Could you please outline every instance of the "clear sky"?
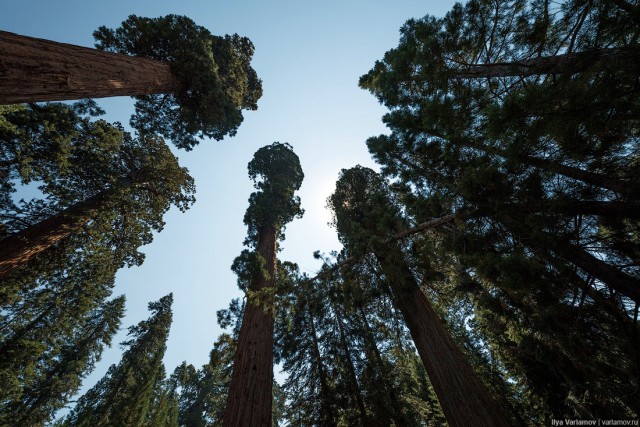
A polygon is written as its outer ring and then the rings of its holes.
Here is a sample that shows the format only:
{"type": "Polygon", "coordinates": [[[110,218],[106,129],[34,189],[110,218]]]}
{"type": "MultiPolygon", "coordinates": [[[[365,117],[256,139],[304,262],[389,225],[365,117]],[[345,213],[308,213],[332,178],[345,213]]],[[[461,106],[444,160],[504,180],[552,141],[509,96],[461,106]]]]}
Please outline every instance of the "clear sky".
{"type": "MultiPolygon", "coordinates": [[[[254,67],[263,82],[264,93],[255,112],[245,112],[245,119],[236,136],[222,141],[204,140],[190,152],[173,150],[197,182],[196,204],[184,214],[174,209],[165,216],[166,226],[143,251],[147,259],[141,267],[122,270],[117,274],[114,296],[125,293],[127,297],[127,314],[115,343],[123,341],[128,326],[148,317],[147,303],[174,292],[174,318],[165,360],[168,373],[184,360],[198,367],[206,362],[213,343],[221,331],[216,322],[216,311],[227,306],[231,299],[242,296],[230,267],[233,260],[241,251],[246,229],[242,221],[253,188],[246,167],[256,150],[275,141],[290,142],[300,159],[305,175],[300,195],[306,216],[289,224],[279,258],[298,263],[302,272],[313,275],[320,265],[311,255],[316,249],[325,252],[341,249],[335,231],[326,224],[332,219],[325,207],[326,198],[332,191],[340,169],[360,164],[375,168],[366,148],[366,138],[386,132],[380,120],[385,111],[369,93],[358,88],[357,82],[387,50],[397,45],[400,27],[407,19],[428,14],[441,16],[452,7],[453,1],[383,0],[328,0],[322,1],[284,0],[119,0],[102,1],[80,0],[3,0],[0,4],[0,29],[25,35],[93,47],[92,32],[101,25],[116,27],[131,14],[148,17],[176,14],[185,15],[217,35],[237,33],[250,38],[255,46],[254,67]]],[[[133,109],[132,98],[110,98],[98,102],[106,110],[106,120],[127,123],[133,109]]],[[[117,344],[106,350],[94,373],[86,380],[83,389],[92,386],[122,354],[117,344]]]]}

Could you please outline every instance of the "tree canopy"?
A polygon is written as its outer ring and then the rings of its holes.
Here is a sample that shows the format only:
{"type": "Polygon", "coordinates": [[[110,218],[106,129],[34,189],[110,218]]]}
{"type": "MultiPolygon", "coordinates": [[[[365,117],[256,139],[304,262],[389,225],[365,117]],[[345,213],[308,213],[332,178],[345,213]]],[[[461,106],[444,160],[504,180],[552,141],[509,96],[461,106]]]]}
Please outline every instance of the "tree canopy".
{"type": "Polygon", "coordinates": [[[136,103],[136,112],[131,121],[132,126],[142,132],[162,135],[170,140],[177,146],[188,150],[198,143],[197,137],[210,137],[220,141],[227,135],[234,136],[243,119],[242,109],[255,110],[262,93],[262,84],[250,62],[254,52],[254,46],[248,38],[236,35],[214,36],[206,28],[196,25],[188,16],[170,15],[157,18],[146,18],[132,15],[117,29],[101,27],[94,32],[97,48],[108,51],[152,58],[170,62],[173,75],[181,82],[181,89],[176,93],[141,96],[136,103]]]}

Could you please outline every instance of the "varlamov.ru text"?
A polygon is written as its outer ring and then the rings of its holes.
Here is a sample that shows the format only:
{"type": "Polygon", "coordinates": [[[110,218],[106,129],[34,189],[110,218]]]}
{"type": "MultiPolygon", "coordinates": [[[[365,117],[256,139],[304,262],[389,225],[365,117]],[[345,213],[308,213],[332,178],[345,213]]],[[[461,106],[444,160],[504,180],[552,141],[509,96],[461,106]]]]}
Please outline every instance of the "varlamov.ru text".
{"type": "Polygon", "coordinates": [[[617,419],[592,419],[588,420],[584,419],[551,419],[551,426],[639,426],[640,424],[639,419],[629,419],[625,420],[617,419]]]}

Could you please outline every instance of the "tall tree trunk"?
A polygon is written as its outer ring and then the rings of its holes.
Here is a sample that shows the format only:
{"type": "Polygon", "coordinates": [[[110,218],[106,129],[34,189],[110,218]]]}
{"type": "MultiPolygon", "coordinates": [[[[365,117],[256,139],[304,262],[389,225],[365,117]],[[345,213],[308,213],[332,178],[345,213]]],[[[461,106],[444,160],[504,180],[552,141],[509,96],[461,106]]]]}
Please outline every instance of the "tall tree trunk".
{"type": "Polygon", "coordinates": [[[451,71],[452,78],[477,78],[527,76],[550,74],[559,74],[572,75],[584,71],[598,63],[615,69],[622,63],[630,63],[637,62],[640,58],[640,50],[636,47],[612,48],[581,52],[574,52],[558,55],[528,59],[506,63],[498,63],[469,65],[451,71]]]}
{"type": "Polygon", "coordinates": [[[177,92],[180,88],[180,82],[173,76],[169,63],[141,57],[136,57],[19,35],[12,33],[0,31],[0,104],[12,104],[29,102],[52,101],[120,96],[135,96],[148,94],[177,92]]]}
{"type": "Polygon", "coordinates": [[[481,381],[451,338],[450,335],[417,283],[411,271],[404,261],[400,249],[396,246],[376,249],[375,253],[390,284],[398,307],[404,318],[439,401],[448,424],[452,427],[484,426],[489,427],[509,426],[489,391],[481,381]]]}
{"type": "MultiPolygon", "coordinates": [[[[266,301],[265,306],[256,305],[248,298],[239,335],[232,375],[223,422],[224,427],[243,427],[247,426],[264,427],[270,427],[272,419],[273,348],[274,319],[273,314],[273,298],[266,301]]],[[[257,251],[266,261],[265,267],[269,277],[258,277],[251,282],[250,290],[254,292],[275,287],[276,269],[276,229],[272,226],[266,226],[259,229],[257,251]]]]}
{"type": "Polygon", "coordinates": [[[350,350],[347,342],[342,320],[342,316],[336,304],[332,301],[333,308],[336,318],[336,323],[338,327],[341,345],[343,348],[348,373],[350,378],[351,386],[358,407],[361,423],[363,427],[367,427],[369,424],[360,386],[358,381],[350,350]]]}
{"type": "Polygon", "coordinates": [[[307,306],[312,337],[314,358],[316,359],[320,380],[320,391],[321,419],[319,425],[322,427],[333,427],[337,425],[337,418],[333,410],[333,406],[330,400],[330,392],[326,375],[320,352],[313,314],[307,306]]]}
{"type": "MultiPolygon", "coordinates": [[[[373,355],[378,370],[383,376],[383,378],[388,378],[390,373],[388,368],[383,359],[377,346],[374,335],[362,306],[359,306],[358,311],[362,320],[364,328],[364,339],[366,344],[369,349],[369,353],[373,355]]],[[[387,394],[392,411],[392,420],[395,426],[402,422],[402,409],[397,397],[396,391],[394,387],[388,387],[387,394]]]]}
{"type": "Polygon", "coordinates": [[[16,269],[22,266],[35,256],[48,249],[55,244],[61,241],[80,229],[91,220],[91,212],[100,209],[101,205],[105,202],[112,191],[103,191],[91,197],[68,208],[60,213],[33,225],[28,228],[7,237],[0,241],[0,279],[4,279],[16,269]]]}

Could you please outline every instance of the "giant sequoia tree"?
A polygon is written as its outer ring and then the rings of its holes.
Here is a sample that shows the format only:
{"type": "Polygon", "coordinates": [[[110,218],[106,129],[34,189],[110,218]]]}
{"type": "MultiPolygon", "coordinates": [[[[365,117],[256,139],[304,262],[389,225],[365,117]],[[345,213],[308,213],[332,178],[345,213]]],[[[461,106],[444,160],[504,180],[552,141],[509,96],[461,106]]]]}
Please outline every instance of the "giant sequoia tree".
{"type": "Polygon", "coordinates": [[[248,297],[240,330],[223,424],[227,426],[271,426],[273,369],[274,299],[276,275],[276,256],[279,239],[284,239],[284,225],[303,214],[299,197],[293,195],[299,188],[304,177],[298,158],[289,145],[276,142],[257,151],[248,166],[250,176],[254,181],[257,192],[252,193],[244,220],[248,228],[248,236],[245,242],[255,250],[246,251],[234,261],[234,270],[239,274],[239,282],[245,289],[248,297]]]}
{"type": "Polygon", "coordinates": [[[395,242],[384,244],[378,236],[401,229],[399,212],[391,203],[390,196],[381,179],[370,169],[358,167],[343,171],[336,185],[336,191],[330,198],[330,203],[335,216],[335,224],[341,239],[351,252],[360,253],[372,251],[386,276],[394,296],[394,300],[406,323],[433,385],[449,425],[462,426],[474,424],[491,426],[508,425],[487,389],[464,358],[418,285],[409,267],[404,261],[400,246],[395,242]]]}
{"type": "Polygon", "coordinates": [[[117,30],[100,27],[94,34],[97,41],[97,50],[0,32],[0,64],[4,72],[0,73],[0,104],[131,95],[137,96],[136,113],[132,119],[133,126],[146,132],[158,133],[170,139],[179,147],[189,149],[198,143],[196,137],[211,137],[219,140],[228,134],[233,136],[243,119],[241,109],[255,110],[262,92],[260,80],[250,64],[254,47],[248,38],[237,36],[213,36],[209,31],[183,16],[173,15],[157,18],[145,18],[132,15],[117,30]]]}

